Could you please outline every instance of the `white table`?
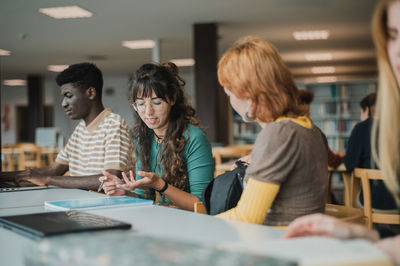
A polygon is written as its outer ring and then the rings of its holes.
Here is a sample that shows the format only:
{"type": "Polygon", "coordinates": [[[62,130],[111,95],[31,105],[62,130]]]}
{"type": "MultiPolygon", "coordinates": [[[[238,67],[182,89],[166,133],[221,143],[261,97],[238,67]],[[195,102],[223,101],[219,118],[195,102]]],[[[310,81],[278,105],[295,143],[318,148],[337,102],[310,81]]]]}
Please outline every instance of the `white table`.
{"type": "MultiPolygon", "coordinates": [[[[276,229],[258,225],[247,224],[233,221],[227,221],[210,216],[181,210],[154,205],[148,206],[122,208],[116,208],[93,210],[88,212],[128,222],[132,224],[132,229],[141,234],[159,237],[163,237],[194,242],[212,244],[244,240],[259,240],[269,238],[278,238],[284,231],[276,229]]],[[[55,211],[44,207],[44,201],[53,200],[61,200],[81,198],[106,197],[102,194],[75,189],[48,188],[50,189],[19,192],[10,192],[0,193],[0,216],[14,215],[55,211]]],[[[22,252],[25,246],[32,243],[32,240],[0,227],[0,251],[1,265],[23,265],[23,256],[22,252]]]]}
{"type": "Polygon", "coordinates": [[[107,197],[104,194],[89,192],[83,190],[75,189],[71,189],[55,188],[51,187],[46,189],[24,191],[2,192],[0,194],[0,210],[2,209],[17,208],[26,207],[43,206],[45,201],[67,200],[71,199],[84,198],[107,197]]]}
{"type": "MultiPolygon", "coordinates": [[[[97,214],[127,222],[132,224],[132,229],[139,234],[156,237],[193,242],[203,244],[211,247],[217,245],[219,246],[231,243],[261,243],[267,240],[277,240],[283,234],[283,230],[275,229],[270,227],[223,220],[215,217],[176,209],[153,205],[147,206],[100,209],[89,211],[91,213],[97,214]]],[[[45,212],[54,211],[44,207],[44,201],[49,200],[58,200],[82,198],[106,197],[102,194],[74,189],[58,189],[52,189],[21,192],[14,192],[0,193],[0,216],[45,212]]],[[[23,251],[26,245],[31,245],[33,241],[25,237],[8,230],[0,228],[0,251],[1,265],[23,265],[23,251]]],[[[381,255],[373,250],[375,255],[364,254],[367,263],[369,258],[377,258],[384,261],[379,261],[381,265],[388,265],[380,262],[384,262],[385,258],[381,255]]]]}

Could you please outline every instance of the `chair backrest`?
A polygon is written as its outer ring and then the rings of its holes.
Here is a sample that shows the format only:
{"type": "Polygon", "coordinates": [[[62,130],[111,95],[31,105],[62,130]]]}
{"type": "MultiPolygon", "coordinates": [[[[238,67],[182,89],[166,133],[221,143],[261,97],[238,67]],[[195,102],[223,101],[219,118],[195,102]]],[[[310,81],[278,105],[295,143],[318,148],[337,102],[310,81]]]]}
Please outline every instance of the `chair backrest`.
{"type": "Polygon", "coordinates": [[[14,151],[12,147],[2,147],[1,151],[2,159],[2,171],[14,171],[15,169],[14,151]]]}
{"type": "Polygon", "coordinates": [[[55,148],[45,147],[41,147],[41,162],[42,166],[45,166],[53,164],[57,156],[59,151],[55,148]]]}
{"type": "Polygon", "coordinates": [[[232,145],[221,147],[213,147],[212,150],[212,154],[215,161],[215,168],[214,176],[216,176],[226,171],[229,168],[223,167],[220,170],[219,165],[223,165],[223,160],[224,158],[237,159],[244,156],[249,155],[251,152],[253,147],[252,143],[248,145],[232,145]]]}
{"type": "Polygon", "coordinates": [[[252,150],[253,146],[252,144],[248,145],[232,145],[221,147],[213,147],[212,150],[213,157],[215,158],[215,163],[217,164],[221,164],[223,158],[239,158],[246,155],[250,154],[252,150]]]}
{"type": "Polygon", "coordinates": [[[203,203],[201,202],[195,202],[194,205],[194,212],[196,213],[207,214],[206,209],[203,203]]]}
{"type": "Polygon", "coordinates": [[[349,222],[357,223],[365,225],[366,224],[366,220],[363,211],[360,209],[341,205],[331,204],[326,204],[325,207],[325,214],[328,215],[332,216],[342,221],[349,222]]]}
{"type": "Polygon", "coordinates": [[[382,172],[381,170],[356,168],[353,172],[351,190],[351,198],[354,200],[360,189],[360,180],[363,193],[363,208],[366,219],[367,227],[372,228],[372,223],[393,224],[400,224],[400,213],[391,213],[384,211],[376,210],[372,208],[372,202],[371,195],[370,180],[383,180],[382,172]]]}
{"type": "Polygon", "coordinates": [[[24,170],[34,168],[38,168],[42,166],[41,159],[41,148],[32,143],[23,143],[17,145],[15,151],[17,151],[18,157],[18,170],[24,170]]]}

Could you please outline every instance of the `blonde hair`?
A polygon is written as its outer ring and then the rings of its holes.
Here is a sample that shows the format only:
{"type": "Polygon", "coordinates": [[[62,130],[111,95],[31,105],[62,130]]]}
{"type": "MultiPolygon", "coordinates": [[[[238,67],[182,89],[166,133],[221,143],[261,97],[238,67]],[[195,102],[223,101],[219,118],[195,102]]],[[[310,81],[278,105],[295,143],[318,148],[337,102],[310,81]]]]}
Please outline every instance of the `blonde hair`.
{"type": "Polygon", "coordinates": [[[379,86],[376,109],[376,119],[374,119],[372,134],[372,153],[375,160],[382,171],[385,178],[385,182],[388,188],[394,195],[398,205],[400,205],[400,200],[399,196],[400,190],[399,184],[400,164],[400,91],[396,77],[390,63],[387,48],[388,37],[387,26],[387,11],[390,4],[398,0],[381,0],[375,10],[372,22],[372,31],[377,53],[377,58],[379,73],[379,86]]]}
{"type": "Polygon", "coordinates": [[[281,116],[294,116],[305,115],[307,112],[307,108],[299,103],[298,97],[299,93],[291,74],[275,47],[270,43],[256,37],[248,36],[238,41],[223,55],[218,64],[218,77],[220,84],[233,93],[237,98],[244,99],[250,99],[252,103],[252,116],[263,122],[270,122],[281,116]]]}

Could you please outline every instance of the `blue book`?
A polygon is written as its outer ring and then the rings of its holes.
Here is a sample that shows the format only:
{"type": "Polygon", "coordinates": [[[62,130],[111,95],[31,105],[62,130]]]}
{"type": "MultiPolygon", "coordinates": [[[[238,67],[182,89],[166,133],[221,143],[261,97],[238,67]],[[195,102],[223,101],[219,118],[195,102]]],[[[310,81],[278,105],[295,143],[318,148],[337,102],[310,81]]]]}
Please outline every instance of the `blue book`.
{"type": "Polygon", "coordinates": [[[146,206],[152,205],[154,201],[126,196],[117,196],[115,197],[94,198],[82,199],[71,200],[53,201],[46,201],[45,206],[53,209],[64,210],[80,210],[99,209],[104,208],[123,207],[146,206]]]}

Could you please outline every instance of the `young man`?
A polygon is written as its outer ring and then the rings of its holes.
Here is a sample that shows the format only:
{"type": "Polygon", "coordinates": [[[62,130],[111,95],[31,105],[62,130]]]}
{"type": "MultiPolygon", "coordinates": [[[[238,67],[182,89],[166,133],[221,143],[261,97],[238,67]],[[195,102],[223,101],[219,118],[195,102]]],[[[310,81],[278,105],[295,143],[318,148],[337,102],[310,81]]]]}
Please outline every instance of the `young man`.
{"type": "Polygon", "coordinates": [[[119,176],[121,172],[131,169],[131,148],[128,125],[124,119],[103,106],[101,99],[103,82],[102,73],[93,63],[81,63],[70,66],[58,75],[56,79],[57,83],[61,88],[62,106],[67,115],[72,119],[81,121],[75,129],[64,149],[58,155],[56,160],[52,165],[40,168],[23,171],[0,173],[1,179],[13,180],[17,183],[23,180],[31,182],[37,185],[53,185],[62,187],[90,189],[97,190],[100,184],[98,180],[104,169],[119,176]],[[62,175],[69,171],[69,176],[62,175]]]}

